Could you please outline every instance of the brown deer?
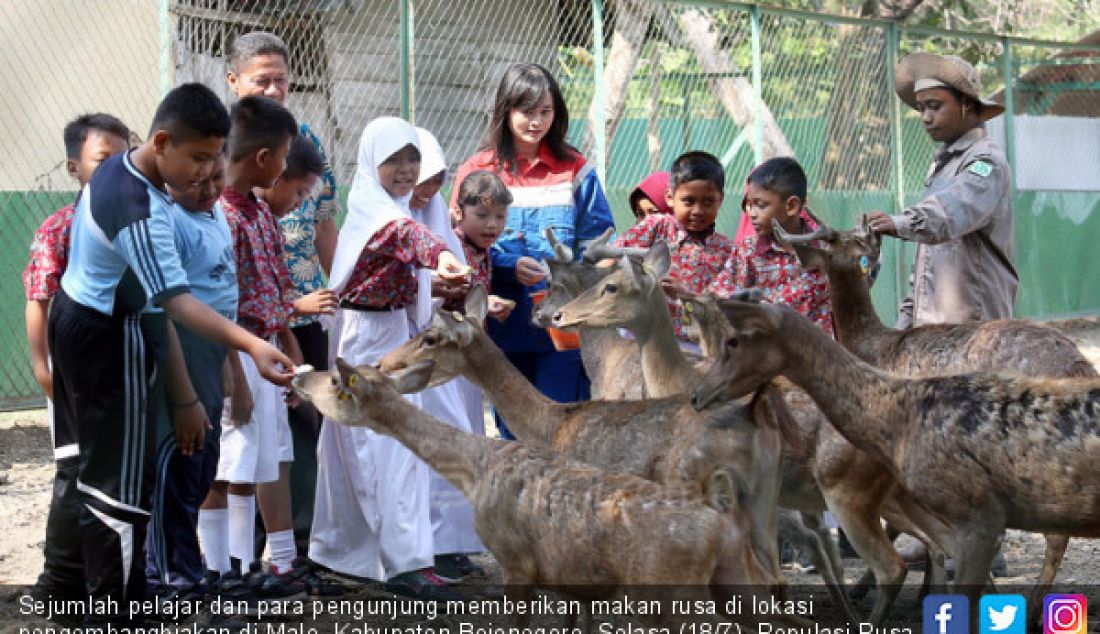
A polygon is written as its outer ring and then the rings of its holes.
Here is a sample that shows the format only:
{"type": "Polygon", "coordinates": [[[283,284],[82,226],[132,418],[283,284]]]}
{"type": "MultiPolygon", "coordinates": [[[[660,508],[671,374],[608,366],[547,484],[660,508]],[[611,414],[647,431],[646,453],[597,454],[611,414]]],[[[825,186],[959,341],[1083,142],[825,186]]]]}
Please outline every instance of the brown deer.
{"type": "MultiPolygon", "coordinates": [[[[661,283],[669,268],[669,252],[665,242],[659,242],[647,251],[644,261],[631,256],[621,256],[619,269],[600,279],[589,289],[561,307],[552,320],[556,326],[595,328],[627,327],[634,333],[639,351],[647,392],[659,397],[688,393],[700,378],[698,366],[704,370],[711,360],[705,360],[697,366],[681,349],[676,339],[661,283]]],[[[783,521],[784,537],[797,544],[807,546],[835,601],[855,620],[854,612],[843,589],[843,569],[835,543],[823,520],[826,503],[814,477],[812,455],[805,451],[824,419],[808,399],[785,395],[788,405],[797,404],[812,415],[795,416],[784,436],[789,446],[783,455],[779,505],[802,513],[801,522],[785,516],[783,521]]],[[[728,330],[728,323],[715,311],[706,325],[712,340],[728,330]]]]}
{"type": "Polygon", "coordinates": [[[944,529],[933,537],[958,561],[955,583],[975,600],[985,585],[998,539],[1005,528],[1071,536],[1100,537],[1100,378],[1029,378],[978,373],[908,379],[871,367],[818,330],[811,322],[786,307],[732,300],[721,304],[736,333],[692,396],[696,408],[745,393],[781,374],[804,389],[850,442],[884,464],[913,501],[941,520],[944,529]]]}
{"type": "Polygon", "coordinates": [[[733,470],[749,489],[748,508],[755,550],[776,584],[782,584],[775,539],[781,440],[779,427],[783,413],[781,400],[770,387],[762,389],[748,403],[730,402],[702,414],[694,411],[686,394],[660,399],[558,403],[541,394],[505,357],[484,331],[485,289],[474,287],[467,298],[466,315],[437,310],[429,327],[381,359],[380,369],[387,373],[399,372],[420,361],[433,360],[432,384],[440,384],[461,375],[481,387],[520,442],[553,448],[572,458],[607,470],[633,474],[659,483],[703,486],[716,468],[733,470]]]}
{"type": "MultiPolygon", "coordinates": [[[[623,337],[613,328],[583,328],[579,329],[582,361],[591,383],[592,399],[638,399],[647,397],[636,345],[623,337]]],[[[581,261],[575,260],[571,249],[557,239],[552,229],[547,228],[544,234],[554,251],[554,257],[544,261],[548,285],[546,295],[532,310],[532,321],[536,327],[550,327],[552,317],[559,307],[613,271],[611,267],[598,267],[595,263],[605,258],[634,252],[645,253],[641,250],[611,247],[607,244],[612,234],[612,228],[588,245],[581,261]]]]}
{"type": "MultiPolygon", "coordinates": [[[[874,309],[870,294],[870,272],[880,257],[881,237],[869,230],[865,215],[853,231],[837,231],[824,226],[812,234],[790,235],[777,225],[772,226],[776,236],[793,247],[804,267],[823,270],[828,276],[837,336],[840,343],[862,360],[883,370],[906,375],[920,375],[980,371],[997,372],[1007,370],[1024,376],[1071,377],[1095,377],[1098,373],[1069,338],[1055,329],[1023,320],[1000,320],[959,324],[935,324],[900,330],[885,327],[874,309]]],[[[1052,585],[1069,540],[1062,535],[1046,535],[1047,546],[1042,570],[1031,597],[1032,621],[1038,616],[1041,600],[1052,585]]]]}
{"type": "Polygon", "coordinates": [[[648,585],[662,585],[661,593],[685,587],[710,585],[724,607],[729,586],[766,586],[770,578],[751,552],[747,520],[739,507],[743,494],[726,471],[711,472],[705,498],[693,487],[665,486],[630,474],[610,473],[571,459],[547,448],[519,442],[508,442],[461,432],[410,404],[400,393],[424,389],[432,375],[432,361],[416,363],[394,380],[368,366],[354,367],[337,358],[336,373],[310,372],[295,377],[294,388],[327,416],[344,425],[369,427],[378,433],[393,436],[460,490],[474,507],[476,531],[501,568],[513,599],[528,600],[535,587],[551,588],[588,600],[621,594],[629,587],[635,594],[648,585]]]}

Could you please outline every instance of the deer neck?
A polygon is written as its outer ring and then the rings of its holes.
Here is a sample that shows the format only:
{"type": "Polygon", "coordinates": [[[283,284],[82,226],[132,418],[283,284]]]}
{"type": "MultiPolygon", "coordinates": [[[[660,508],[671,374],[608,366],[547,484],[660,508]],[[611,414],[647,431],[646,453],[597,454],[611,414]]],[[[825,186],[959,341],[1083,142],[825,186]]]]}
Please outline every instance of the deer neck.
{"type": "Polygon", "coordinates": [[[853,272],[835,270],[831,267],[826,267],[837,338],[843,345],[865,361],[875,364],[879,356],[875,351],[882,335],[886,334],[888,330],[877,315],[871,297],[870,290],[863,275],[853,272]]]}
{"type": "Polygon", "coordinates": [[[393,395],[367,406],[367,414],[373,430],[393,437],[470,498],[479,475],[486,471],[494,443],[492,439],[463,432],[428,414],[400,396],[393,395]]]}
{"type": "Polygon", "coordinates": [[[683,394],[691,391],[698,377],[695,370],[687,360],[676,338],[663,291],[658,286],[649,293],[647,304],[640,317],[629,325],[638,343],[643,375],[649,395],[654,398],[683,394]]]}
{"type": "Polygon", "coordinates": [[[518,371],[495,344],[484,333],[478,333],[466,352],[466,378],[480,387],[489,396],[497,412],[520,441],[535,441],[549,445],[562,419],[561,406],[541,393],[529,380],[518,371]]]}
{"type": "Polygon", "coordinates": [[[863,362],[829,337],[809,321],[788,317],[783,322],[783,334],[780,339],[787,362],[783,374],[808,393],[836,429],[857,447],[893,465],[899,464],[900,451],[904,451],[907,414],[907,406],[904,402],[904,380],[892,377],[863,362]]]}

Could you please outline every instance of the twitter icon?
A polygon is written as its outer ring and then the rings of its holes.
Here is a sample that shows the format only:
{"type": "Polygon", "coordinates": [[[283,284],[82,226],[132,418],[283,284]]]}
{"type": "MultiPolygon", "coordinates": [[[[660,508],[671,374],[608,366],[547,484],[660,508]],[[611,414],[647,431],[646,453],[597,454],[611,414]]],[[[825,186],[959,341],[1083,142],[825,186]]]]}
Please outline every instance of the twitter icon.
{"type": "Polygon", "coordinates": [[[982,595],[980,602],[980,634],[1026,634],[1026,599],[1021,595],[1015,594],[982,595]]]}

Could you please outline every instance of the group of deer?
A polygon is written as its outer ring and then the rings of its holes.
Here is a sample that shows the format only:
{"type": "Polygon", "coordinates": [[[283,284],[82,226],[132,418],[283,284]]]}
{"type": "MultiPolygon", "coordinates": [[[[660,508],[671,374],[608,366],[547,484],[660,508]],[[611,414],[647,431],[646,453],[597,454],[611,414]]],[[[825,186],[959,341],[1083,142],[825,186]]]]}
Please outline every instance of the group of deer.
{"type": "Polygon", "coordinates": [[[483,330],[486,296],[481,288],[471,291],[464,314],[437,310],[430,327],[383,359],[378,369],[337,363],[338,374],[307,373],[294,380],[297,389],[331,419],[394,436],[464,492],[474,508],[477,529],[510,585],[592,591],[653,584],[682,587],[753,586],[784,597],[776,535],[808,547],[835,600],[851,621],[860,620],[849,601],[834,541],[821,516],[829,508],[874,577],[875,602],[868,621],[883,621],[907,572],[881,520],[927,544],[932,564],[925,583],[944,585],[943,558],[956,559],[955,583],[975,594],[985,585],[998,540],[1005,527],[1046,533],[1048,554],[1035,593],[1050,588],[1070,536],[1100,537],[1100,379],[1070,340],[1051,328],[1014,320],[893,330],[883,326],[872,308],[867,270],[879,257],[880,240],[862,224],[853,231],[820,230],[807,236],[775,235],[795,249],[804,266],[827,272],[839,345],[790,309],[755,302],[751,293],[735,300],[684,299],[685,323],[698,331],[703,356],[683,352],[674,335],[662,284],[670,259],[663,242],[643,253],[608,246],[609,234],[589,246],[582,261],[551,237],[556,257],[547,262],[551,289],[533,316],[538,325],[580,328],[582,356],[596,399],[563,405],[544,397],[509,363],[483,330]],[[461,433],[410,405],[400,396],[462,375],[480,386],[520,442],[507,442],[461,433]],[[1010,369],[1016,377],[986,374],[1010,369]]]}

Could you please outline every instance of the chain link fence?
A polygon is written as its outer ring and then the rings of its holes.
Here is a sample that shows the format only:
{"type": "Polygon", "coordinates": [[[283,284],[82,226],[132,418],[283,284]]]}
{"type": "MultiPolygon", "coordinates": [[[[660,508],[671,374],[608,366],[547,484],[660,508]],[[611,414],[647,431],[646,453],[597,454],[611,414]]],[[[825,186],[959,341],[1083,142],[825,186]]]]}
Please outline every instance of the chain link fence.
{"type": "MultiPolygon", "coordinates": [[[[770,156],[795,155],[808,171],[812,210],[833,226],[849,227],[861,213],[877,209],[896,211],[919,196],[934,147],[915,116],[893,96],[893,66],[903,55],[920,50],[957,53],[978,66],[986,95],[1011,87],[1009,113],[989,126],[1009,152],[1016,179],[1017,262],[1022,277],[1018,313],[1038,317],[1100,310],[1100,286],[1089,282],[1100,261],[1084,236],[1100,234],[1100,128],[1100,36],[1073,45],[933,30],[709,0],[561,0],[551,3],[518,3],[501,0],[199,0],[7,0],[1,24],[0,102],[9,161],[1,165],[0,297],[5,326],[0,331],[0,406],[8,408],[40,404],[25,346],[20,275],[34,230],[45,216],[75,197],[75,185],[66,172],[60,130],[80,112],[110,111],[143,135],[159,98],[171,85],[200,80],[227,98],[224,55],[234,37],[249,30],[268,29],[285,38],[291,51],[289,108],[315,129],[326,145],[344,196],[354,170],[358,138],[365,123],[380,115],[403,115],[437,134],[453,169],[477,149],[483,135],[499,79],[513,62],[537,62],[554,71],[562,86],[570,113],[570,141],[596,164],[621,229],[633,222],[626,197],[639,181],[690,148],[718,155],[727,169],[727,197],[717,225],[732,236],[738,221],[741,181],[755,163],[770,156]]],[[[911,247],[892,242],[873,296],[888,322],[907,286],[911,247]]]]}

